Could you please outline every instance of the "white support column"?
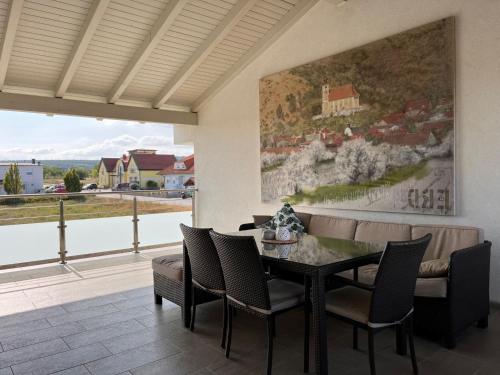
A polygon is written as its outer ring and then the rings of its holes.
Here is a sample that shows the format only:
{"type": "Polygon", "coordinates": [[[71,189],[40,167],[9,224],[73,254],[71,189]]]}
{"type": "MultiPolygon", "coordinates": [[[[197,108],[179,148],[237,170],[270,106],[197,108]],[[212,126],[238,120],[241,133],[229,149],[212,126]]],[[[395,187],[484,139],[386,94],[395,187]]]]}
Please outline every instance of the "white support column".
{"type": "Polygon", "coordinates": [[[105,12],[110,0],[94,0],[78,37],[74,45],[71,53],[64,67],[56,88],[56,97],[63,97],[67,90],[83,56],[92,38],[97,27],[105,12]]]}
{"type": "Polygon", "coordinates": [[[170,28],[181,11],[186,4],[188,0],[170,0],[149,34],[148,38],[145,39],[142,44],[135,53],[132,59],[129,63],[112,89],[108,96],[108,102],[115,103],[123,93],[132,80],[151,53],[161,40],[166,31],[170,28]]]}
{"type": "Polygon", "coordinates": [[[160,108],[199,66],[203,61],[213,50],[229,33],[232,29],[248,12],[255,4],[258,0],[240,0],[230,11],[216,28],[176,74],[164,88],[153,102],[154,108],[160,108]]]}
{"type": "Polygon", "coordinates": [[[18,24],[21,16],[24,0],[12,0],[9,9],[4,36],[0,48],[0,90],[3,88],[5,81],[8,66],[11,54],[13,47],[15,36],[18,24]]]}

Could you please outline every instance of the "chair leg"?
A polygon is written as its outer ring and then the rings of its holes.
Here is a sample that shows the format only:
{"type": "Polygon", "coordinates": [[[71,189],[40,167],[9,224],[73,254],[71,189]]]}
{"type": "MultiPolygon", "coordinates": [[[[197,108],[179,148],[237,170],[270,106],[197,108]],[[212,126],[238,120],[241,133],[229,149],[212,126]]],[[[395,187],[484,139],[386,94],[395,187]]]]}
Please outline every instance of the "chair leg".
{"type": "Polygon", "coordinates": [[[154,296],[154,300],[155,304],[160,305],[162,305],[162,296],[158,294],[155,293],[154,296]]]}
{"type": "Polygon", "coordinates": [[[353,349],[356,350],[358,349],[358,327],[354,326],[353,327],[353,349]]]}
{"type": "Polygon", "coordinates": [[[267,335],[268,341],[267,362],[267,375],[271,375],[272,371],[272,366],[273,346],[273,342],[274,338],[273,334],[274,330],[274,323],[275,321],[274,316],[271,316],[267,318],[267,326],[268,330],[267,335]]]}
{"type": "Polygon", "coordinates": [[[368,330],[368,344],[369,354],[370,374],[372,375],[376,375],[375,361],[374,352],[374,333],[373,331],[370,327],[368,330]]]}
{"type": "Polygon", "coordinates": [[[413,326],[413,316],[410,316],[407,320],[407,329],[409,344],[410,351],[412,363],[412,366],[414,374],[418,374],[418,369],[414,343],[413,326]]]}
{"type": "Polygon", "coordinates": [[[231,344],[232,334],[232,326],[233,312],[234,308],[232,306],[228,305],[227,310],[227,317],[228,321],[227,334],[226,343],[225,354],[226,358],[229,358],[231,344]]]}
{"type": "Polygon", "coordinates": [[[400,324],[396,326],[396,350],[398,355],[405,356],[407,353],[406,338],[406,334],[404,324],[400,324]]]}
{"type": "Polygon", "coordinates": [[[273,319],[272,326],[272,331],[273,337],[276,337],[276,318],[273,314],[272,317],[272,321],[273,319]]]}
{"type": "Polygon", "coordinates": [[[310,327],[310,321],[309,304],[307,300],[304,304],[304,357],[303,359],[304,363],[304,373],[308,373],[309,371],[309,355],[310,327]]]}
{"type": "Polygon", "coordinates": [[[477,322],[477,327],[483,329],[489,328],[488,327],[488,316],[485,317],[481,319],[477,322]]]}
{"type": "Polygon", "coordinates": [[[195,318],[196,312],[196,306],[195,293],[195,289],[193,286],[192,291],[192,310],[190,326],[190,330],[193,331],[194,331],[195,318]]]}
{"type": "Polygon", "coordinates": [[[227,298],[225,294],[223,297],[223,327],[222,340],[221,347],[224,348],[225,348],[226,341],[227,327],[227,315],[228,317],[227,310],[227,298]]]}

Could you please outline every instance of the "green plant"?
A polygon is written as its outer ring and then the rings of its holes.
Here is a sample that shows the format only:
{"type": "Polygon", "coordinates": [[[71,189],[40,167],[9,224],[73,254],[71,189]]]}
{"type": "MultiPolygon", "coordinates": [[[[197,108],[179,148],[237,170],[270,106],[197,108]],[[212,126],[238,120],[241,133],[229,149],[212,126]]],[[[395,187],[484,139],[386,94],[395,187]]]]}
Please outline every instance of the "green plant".
{"type": "Polygon", "coordinates": [[[146,183],[147,190],[148,189],[158,189],[159,186],[157,182],[152,180],[148,180],[146,183]]]}
{"type": "Polygon", "coordinates": [[[17,164],[11,164],[7,172],[4,177],[4,189],[7,194],[18,194],[22,193],[23,189],[23,183],[20,174],[19,169],[17,164]]]}
{"type": "Polygon", "coordinates": [[[80,192],[82,187],[80,180],[80,178],[76,170],[75,169],[71,169],[65,174],[64,179],[64,183],[67,191],[70,192],[80,192]]]}

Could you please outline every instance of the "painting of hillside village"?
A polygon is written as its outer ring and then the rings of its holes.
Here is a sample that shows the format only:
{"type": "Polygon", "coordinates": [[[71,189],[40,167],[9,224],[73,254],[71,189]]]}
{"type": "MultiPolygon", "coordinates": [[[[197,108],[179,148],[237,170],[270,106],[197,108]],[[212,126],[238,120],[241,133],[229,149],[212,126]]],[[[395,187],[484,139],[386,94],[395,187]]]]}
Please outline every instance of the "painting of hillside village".
{"type": "Polygon", "coordinates": [[[262,78],[260,82],[260,128],[262,201],[268,203],[288,202],[295,205],[347,209],[443,215],[455,214],[454,145],[454,19],[450,17],[332,56],[262,78]]]}

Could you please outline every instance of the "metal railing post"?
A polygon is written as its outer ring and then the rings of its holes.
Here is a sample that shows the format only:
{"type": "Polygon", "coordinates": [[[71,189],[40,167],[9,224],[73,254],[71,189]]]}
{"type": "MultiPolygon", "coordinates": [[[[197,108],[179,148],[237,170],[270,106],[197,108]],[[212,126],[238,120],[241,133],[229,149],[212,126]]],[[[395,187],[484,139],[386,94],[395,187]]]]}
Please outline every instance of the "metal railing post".
{"type": "Polygon", "coordinates": [[[66,253],[67,255],[66,246],[66,239],[65,235],[66,227],[64,213],[64,203],[62,199],[60,199],[59,204],[59,226],[58,224],[59,232],[59,249],[60,263],[62,264],[66,264],[66,253]]]}
{"type": "Polygon", "coordinates": [[[196,211],[195,199],[196,193],[193,189],[192,196],[192,226],[195,227],[196,225],[196,218],[195,213],[196,215],[195,209],[196,211]]]}
{"type": "Polygon", "coordinates": [[[139,245],[138,224],[139,220],[138,218],[137,201],[137,197],[134,196],[133,201],[133,220],[132,218],[133,226],[133,239],[134,239],[133,243],[134,253],[139,253],[139,245]]]}

